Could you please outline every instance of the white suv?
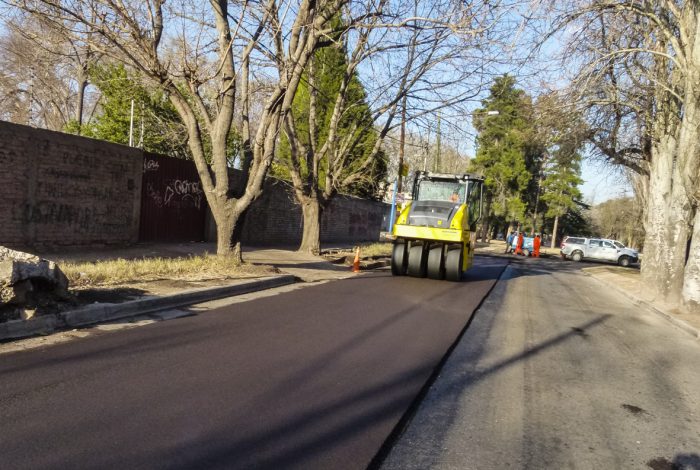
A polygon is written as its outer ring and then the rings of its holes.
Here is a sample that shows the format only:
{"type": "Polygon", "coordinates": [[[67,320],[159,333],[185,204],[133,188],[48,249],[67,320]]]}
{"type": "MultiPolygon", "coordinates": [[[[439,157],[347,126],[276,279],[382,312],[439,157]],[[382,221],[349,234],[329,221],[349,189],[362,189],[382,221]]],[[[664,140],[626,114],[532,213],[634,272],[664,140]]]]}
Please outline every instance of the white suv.
{"type": "Polygon", "coordinates": [[[626,248],[620,241],[597,238],[572,237],[566,237],[561,245],[561,255],[563,258],[570,259],[577,262],[586,259],[600,261],[614,262],[624,267],[628,266],[639,261],[639,255],[637,251],[632,249],[626,248]]]}

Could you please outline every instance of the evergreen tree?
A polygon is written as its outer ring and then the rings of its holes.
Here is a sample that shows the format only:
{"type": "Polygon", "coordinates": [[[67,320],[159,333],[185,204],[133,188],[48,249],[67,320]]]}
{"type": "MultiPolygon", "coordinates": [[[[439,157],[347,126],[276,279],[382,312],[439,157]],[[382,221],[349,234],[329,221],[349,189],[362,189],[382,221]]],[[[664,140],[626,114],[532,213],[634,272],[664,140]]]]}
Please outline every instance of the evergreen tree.
{"type": "MultiPolygon", "coordinates": [[[[296,93],[291,111],[285,120],[285,132],[278,145],[276,174],[291,179],[296,199],[302,208],[303,220],[303,233],[299,250],[314,253],[320,252],[321,216],[331,199],[340,192],[352,194],[363,197],[379,197],[379,182],[385,179],[387,168],[387,158],[380,149],[383,136],[375,127],[365,91],[357,75],[358,55],[351,61],[344,43],[332,37],[325,45],[314,53],[302,77],[302,81],[296,93]]],[[[333,20],[337,31],[343,31],[342,23],[339,17],[333,20]]]]}
{"type": "Polygon", "coordinates": [[[532,230],[536,232],[543,231],[542,211],[546,198],[542,199],[543,194],[549,189],[544,183],[544,178],[550,177],[561,168],[571,169],[576,177],[580,174],[580,151],[585,141],[588,130],[579,112],[570,106],[567,100],[559,92],[553,91],[539,95],[534,106],[534,134],[526,148],[526,162],[532,177],[527,189],[525,198],[531,218],[532,230]]]}
{"type": "Polygon", "coordinates": [[[578,186],[584,182],[580,177],[580,157],[577,153],[567,159],[557,160],[545,177],[543,184],[543,194],[540,199],[547,207],[546,216],[554,219],[552,230],[552,249],[556,246],[558,233],[561,229],[560,222],[564,216],[570,215],[575,221],[582,205],[580,202],[581,196],[578,186]]]}
{"type": "Polygon", "coordinates": [[[486,238],[495,217],[511,222],[524,223],[527,206],[525,200],[526,190],[533,176],[530,169],[534,164],[527,159],[528,153],[534,155],[533,149],[529,146],[533,132],[532,123],[532,106],[531,101],[524,91],[515,87],[515,78],[505,75],[496,79],[490,90],[490,95],[482,102],[483,108],[475,113],[474,125],[478,133],[475,166],[485,177],[485,201],[486,215],[482,229],[482,238],[486,238]],[[488,115],[488,111],[499,111],[497,116],[488,115]]]}
{"type": "MultiPolygon", "coordinates": [[[[146,87],[131,77],[122,64],[95,66],[89,71],[91,83],[100,90],[99,113],[92,121],[82,126],[81,134],[85,136],[122,144],[128,145],[131,120],[131,104],[134,100],[133,144],[150,152],[183,158],[189,158],[187,147],[187,134],[176,111],[162,91],[146,87]]],[[[77,122],[70,121],[65,131],[77,132],[77,122]]]]}
{"type": "MultiPolygon", "coordinates": [[[[309,70],[305,72],[293,103],[293,116],[297,134],[303,145],[309,150],[321,148],[328,139],[330,123],[347,63],[346,51],[344,45],[333,42],[329,46],[319,49],[314,55],[313,80],[314,84],[313,95],[310,87],[309,70]],[[314,112],[315,118],[311,116],[312,99],[315,100],[314,112]]],[[[355,135],[357,141],[349,152],[344,173],[351,174],[357,171],[359,166],[372,151],[378,137],[367,101],[364,87],[355,73],[351,79],[346,94],[347,106],[338,126],[337,141],[355,135]]],[[[340,188],[343,192],[361,197],[375,199],[379,197],[378,183],[384,180],[387,174],[388,164],[386,156],[382,152],[369,169],[363,172],[362,178],[351,186],[340,188]]],[[[281,140],[278,152],[279,160],[273,164],[274,175],[289,180],[290,150],[289,140],[285,134],[281,140]]],[[[327,191],[326,184],[327,166],[321,161],[317,183],[321,191],[327,191]]],[[[302,156],[301,161],[302,179],[309,180],[307,157],[302,156]]],[[[334,26],[339,30],[339,19],[334,26]]]]}

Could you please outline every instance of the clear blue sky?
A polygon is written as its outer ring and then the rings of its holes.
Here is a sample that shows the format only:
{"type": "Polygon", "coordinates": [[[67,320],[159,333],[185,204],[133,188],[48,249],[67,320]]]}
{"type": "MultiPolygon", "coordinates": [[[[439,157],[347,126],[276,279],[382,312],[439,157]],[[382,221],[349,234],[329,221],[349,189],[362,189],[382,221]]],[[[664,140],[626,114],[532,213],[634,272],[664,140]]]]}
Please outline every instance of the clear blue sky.
{"type": "Polygon", "coordinates": [[[582,172],[581,176],[585,183],[579,188],[583,194],[584,201],[589,203],[596,204],[619,197],[632,195],[632,189],[625,174],[620,170],[605,164],[588,159],[584,159],[582,166],[582,172]]]}

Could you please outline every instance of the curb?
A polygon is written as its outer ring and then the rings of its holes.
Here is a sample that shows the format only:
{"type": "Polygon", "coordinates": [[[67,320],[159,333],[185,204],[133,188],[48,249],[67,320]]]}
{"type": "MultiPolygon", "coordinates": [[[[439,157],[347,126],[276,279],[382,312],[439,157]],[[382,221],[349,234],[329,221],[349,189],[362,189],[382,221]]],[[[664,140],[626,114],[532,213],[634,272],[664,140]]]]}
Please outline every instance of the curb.
{"type": "Polygon", "coordinates": [[[94,304],[75,310],[61,313],[57,315],[48,315],[29,320],[14,320],[0,324],[0,340],[18,339],[36,335],[45,335],[65,327],[74,328],[109,321],[116,320],[207,301],[278,287],[295,283],[296,279],[290,274],[271,277],[242,282],[234,285],[218,287],[195,289],[167,296],[139,299],[118,304],[94,304]]]}
{"type": "Polygon", "coordinates": [[[389,260],[380,260],[382,261],[377,261],[368,263],[364,265],[361,264],[361,271],[368,270],[379,269],[377,268],[387,267],[391,265],[391,261],[389,260]]]}
{"type": "MultiPolygon", "coordinates": [[[[606,284],[606,287],[611,287],[616,291],[631,300],[634,304],[643,306],[662,316],[677,327],[694,337],[700,339],[700,331],[691,325],[680,319],[656,307],[649,302],[638,298],[635,296],[621,289],[614,285],[606,284]]],[[[601,284],[605,282],[594,275],[582,270],[584,274],[594,279],[601,284]]]]}
{"type": "Polygon", "coordinates": [[[0,341],[11,339],[18,339],[31,336],[40,335],[46,335],[56,330],[60,325],[59,319],[54,315],[48,315],[26,320],[13,320],[6,322],[0,324],[0,341]]]}

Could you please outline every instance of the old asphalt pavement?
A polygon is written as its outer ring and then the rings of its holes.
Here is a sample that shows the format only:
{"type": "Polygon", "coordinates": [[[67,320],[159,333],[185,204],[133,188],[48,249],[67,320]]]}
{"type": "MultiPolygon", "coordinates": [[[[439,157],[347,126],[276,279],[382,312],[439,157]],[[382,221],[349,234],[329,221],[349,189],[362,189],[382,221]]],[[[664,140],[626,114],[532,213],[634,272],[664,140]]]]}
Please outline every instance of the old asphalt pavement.
{"type": "Polygon", "coordinates": [[[634,302],[614,288],[582,272],[580,264],[549,260],[521,259],[511,264],[491,295],[486,299],[381,469],[500,469],[504,468],[553,469],[700,469],[700,402],[697,392],[700,388],[700,343],[691,329],[678,327],[647,305],[634,302]]]}

